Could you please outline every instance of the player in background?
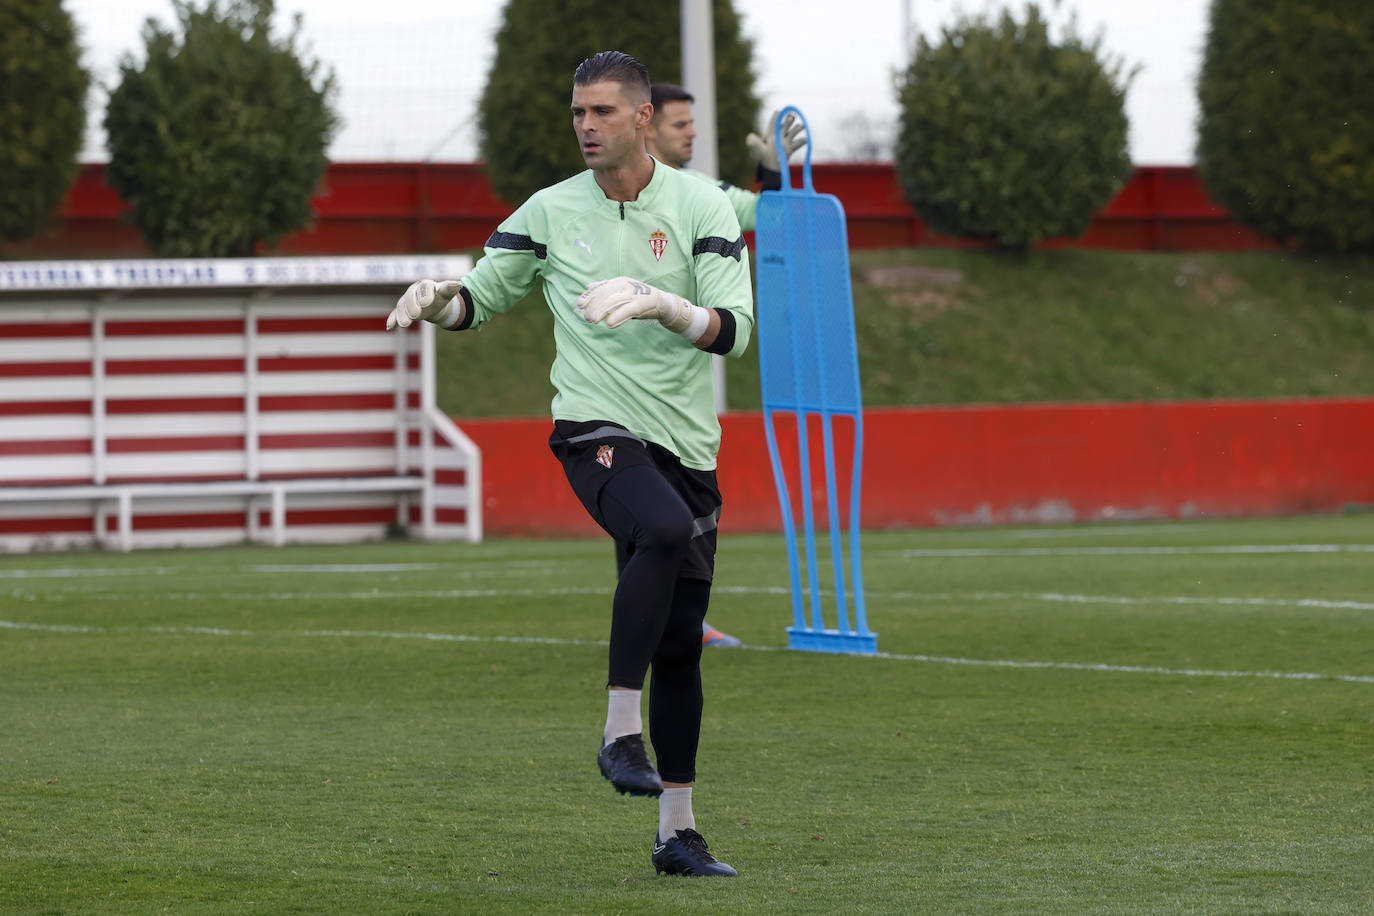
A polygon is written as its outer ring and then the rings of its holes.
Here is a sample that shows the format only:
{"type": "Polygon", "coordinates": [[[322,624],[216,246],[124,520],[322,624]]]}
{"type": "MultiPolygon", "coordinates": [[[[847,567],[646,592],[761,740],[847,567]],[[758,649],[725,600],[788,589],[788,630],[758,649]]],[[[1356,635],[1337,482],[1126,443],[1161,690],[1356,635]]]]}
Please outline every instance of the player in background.
{"type": "Polygon", "coordinates": [[[608,711],[596,759],[601,772],[621,794],[659,796],[659,826],[650,857],[658,873],[733,876],[737,871],[712,857],[694,821],[692,798],[702,714],[701,627],[709,603],[721,501],[715,471],[721,431],[715,412],[709,354],[737,357],[744,352],[754,325],[749,261],[737,219],[724,195],[648,156],[644,139],[652,114],[648,69],[627,54],[606,50],[582,62],[573,76],[571,123],[588,170],[535,193],[495,230],[477,264],[462,280],[419,280],[404,292],[387,321],[389,329],[423,319],[450,330],[474,329],[513,306],[539,282],[553,318],[556,354],[549,376],[556,390],[550,446],[584,508],[616,542],[624,559],[612,602],[609,648],[608,711]],[[641,690],[647,673],[650,679],[649,732],[659,769],[650,763],[642,737],[641,690]]]}
{"type": "MultiPolygon", "coordinates": [[[[693,96],[680,86],[667,83],[654,83],[650,89],[654,114],[645,135],[648,152],[657,160],[694,178],[718,187],[727,195],[743,231],[753,231],[756,222],[755,213],[759,194],[686,167],[691,158],[696,134],[692,110],[693,96]]],[[[769,121],[765,138],[751,132],[745,140],[757,163],[757,176],[763,190],[778,190],[781,186],[780,160],[776,150],[774,131],[779,113],[775,111],[769,121]]],[[[790,114],[783,121],[783,141],[786,159],[806,141],[801,121],[790,114]]],[[[704,646],[735,647],[740,645],[739,639],[716,628],[703,619],[702,638],[704,646]]]]}
{"type": "MultiPolygon", "coordinates": [[[[653,118],[646,134],[648,152],[657,160],[700,180],[717,186],[727,195],[744,232],[755,229],[755,212],[759,194],[686,167],[691,157],[696,133],[692,111],[693,96],[680,86],[656,82],[652,87],[653,118]]],[[[751,132],[745,140],[757,163],[757,177],[763,190],[778,190],[781,186],[781,162],[786,160],[807,141],[802,122],[790,113],[783,119],[782,134],[784,153],[780,160],[775,141],[775,128],[779,114],[776,110],[771,116],[764,137],[751,132]]]]}

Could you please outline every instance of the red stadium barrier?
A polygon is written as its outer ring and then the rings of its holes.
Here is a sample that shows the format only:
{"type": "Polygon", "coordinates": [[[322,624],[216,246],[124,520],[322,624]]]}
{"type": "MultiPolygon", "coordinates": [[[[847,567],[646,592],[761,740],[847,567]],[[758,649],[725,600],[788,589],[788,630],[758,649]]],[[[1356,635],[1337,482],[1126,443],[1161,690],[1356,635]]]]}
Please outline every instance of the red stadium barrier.
{"type": "MultiPolygon", "coordinates": [[[[1374,505],[1374,398],[1359,399],[1001,406],[869,410],[865,415],[862,515],[864,528],[981,524],[1258,516],[1334,511],[1351,504],[1374,505]]],[[[546,419],[462,420],[461,427],[482,450],[485,530],[494,535],[587,535],[598,531],[571,493],[546,444],[551,425],[546,419]]],[[[760,413],[741,413],[724,416],[719,478],[726,502],[720,527],[726,532],[776,531],[781,525],[760,413]]]]}
{"type": "MultiPolygon", "coordinates": [[[[480,248],[496,225],[513,209],[493,193],[480,164],[370,163],[334,163],[312,203],[317,215],[313,227],[285,238],[276,253],[284,255],[331,254],[399,254],[480,248]]],[[[1272,247],[1210,200],[1192,167],[1141,166],[1080,239],[1049,242],[1048,247],[1068,246],[1130,250],[1234,250],[1272,247]]],[[[854,249],[963,244],[929,231],[903,199],[893,165],[879,163],[817,163],[812,170],[817,190],[837,195],[846,209],[849,241],[854,249]]],[[[102,258],[147,256],[148,252],[134,229],[122,220],[126,207],[106,181],[104,164],[85,165],[47,234],[8,251],[8,257],[102,258]]]]}

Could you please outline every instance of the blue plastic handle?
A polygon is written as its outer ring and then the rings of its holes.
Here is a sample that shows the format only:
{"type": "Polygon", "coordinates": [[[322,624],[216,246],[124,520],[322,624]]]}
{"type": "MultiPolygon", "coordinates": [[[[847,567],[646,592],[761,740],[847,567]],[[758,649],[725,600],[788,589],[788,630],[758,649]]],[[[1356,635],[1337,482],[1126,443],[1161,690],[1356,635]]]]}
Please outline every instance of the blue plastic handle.
{"type": "Polygon", "coordinates": [[[810,128],[801,110],[794,106],[789,105],[781,110],[774,125],[774,133],[775,149],[778,153],[782,182],[780,190],[785,193],[794,191],[791,185],[790,168],[788,162],[783,159],[782,126],[787,114],[794,114],[801,121],[806,138],[802,188],[807,192],[814,193],[811,170],[811,157],[812,149],[810,128]]]}

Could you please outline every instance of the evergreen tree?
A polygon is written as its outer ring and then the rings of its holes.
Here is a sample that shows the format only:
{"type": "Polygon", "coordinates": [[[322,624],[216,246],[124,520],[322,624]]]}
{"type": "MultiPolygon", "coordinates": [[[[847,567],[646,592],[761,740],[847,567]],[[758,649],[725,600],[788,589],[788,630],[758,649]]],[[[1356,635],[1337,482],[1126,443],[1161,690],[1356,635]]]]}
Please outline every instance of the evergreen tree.
{"type": "MultiPolygon", "coordinates": [[[[496,38],[496,52],[479,105],[480,150],[495,191],[506,200],[517,205],[537,190],[585,169],[571,126],[570,102],[573,72],[583,60],[602,50],[620,50],[645,63],[654,82],[682,83],[679,3],[617,0],[565,0],[556,4],[541,0],[508,0],[496,38]]],[[[752,64],[753,44],[741,35],[739,19],[730,0],[713,0],[713,19],[720,177],[746,187],[754,175],[754,162],[743,142],[748,132],[760,130],[752,64]]]]}
{"type": "Polygon", "coordinates": [[[921,39],[914,58],[899,85],[901,116],[896,154],[898,176],[907,198],[925,222],[940,233],[994,241],[1004,247],[1025,248],[1044,238],[1082,235],[1095,213],[1108,203],[1131,174],[1124,98],[1132,74],[1123,74],[1121,62],[1101,59],[1100,38],[1088,43],[1078,37],[1071,23],[1062,41],[1054,41],[1037,5],[1029,4],[1022,23],[1005,10],[997,21],[969,17],[944,30],[937,45],[921,39]]]}
{"type": "Polygon", "coordinates": [[[1200,111],[1197,155],[1200,174],[1212,197],[1264,236],[1316,250],[1374,251],[1374,106],[1369,99],[1374,80],[1374,4],[1364,0],[1213,0],[1203,67],[1198,85],[1200,111]]]}
{"type": "Polygon", "coordinates": [[[82,145],[85,122],[84,101],[90,77],[82,67],[73,20],[59,0],[0,0],[0,159],[0,242],[25,240],[38,234],[73,182],[78,168],[76,158],[82,145]]]}
{"type": "Polygon", "coordinates": [[[132,206],[132,219],[150,248],[162,256],[248,256],[307,224],[312,214],[310,200],[327,166],[325,151],[338,123],[331,105],[334,78],[315,62],[306,62],[298,45],[300,18],[284,41],[272,36],[273,0],[212,0],[203,8],[174,0],[178,33],[149,18],[144,27],[145,58],[141,64],[127,54],[121,63],[120,83],[111,95],[105,119],[111,156],[109,181],[132,206]]]}

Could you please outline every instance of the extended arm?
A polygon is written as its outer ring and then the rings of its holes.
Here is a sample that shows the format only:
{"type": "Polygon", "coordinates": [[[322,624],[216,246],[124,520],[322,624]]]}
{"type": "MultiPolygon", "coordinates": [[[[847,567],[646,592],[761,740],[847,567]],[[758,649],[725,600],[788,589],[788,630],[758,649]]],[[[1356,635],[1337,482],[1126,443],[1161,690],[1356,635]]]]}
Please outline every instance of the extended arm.
{"type": "Polygon", "coordinates": [[[429,321],[447,329],[459,327],[470,312],[470,298],[459,281],[437,281],[422,279],[407,288],[388,317],[386,327],[391,330],[397,327],[406,328],[418,320],[429,321]]]}
{"type": "Polygon", "coordinates": [[[781,171],[790,156],[807,141],[803,122],[790,112],[784,119],[781,126],[782,144],[781,157],[777,148],[775,132],[780,111],[774,111],[770,118],[765,135],[761,137],[755,133],[750,133],[746,139],[746,144],[758,163],[759,177],[764,190],[778,190],[781,186],[781,171]]]}
{"type": "Polygon", "coordinates": [[[547,250],[542,208],[537,194],[499,225],[484,246],[484,254],[462,280],[420,280],[410,286],[402,295],[388,318],[387,328],[406,327],[418,320],[429,321],[443,328],[456,331],[479,327],[495,314],[507,311],[523,298],[537,282],[547,250]],[[531,236],[538,231],[541,242],[531,236]]]}

